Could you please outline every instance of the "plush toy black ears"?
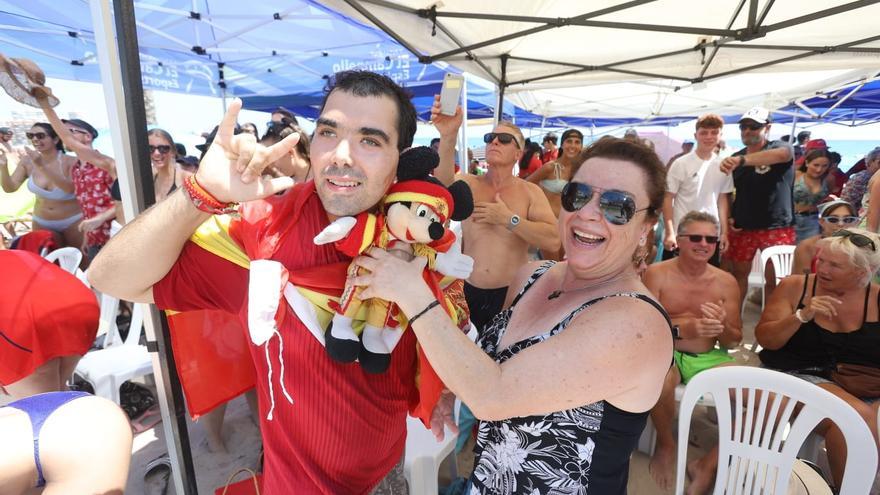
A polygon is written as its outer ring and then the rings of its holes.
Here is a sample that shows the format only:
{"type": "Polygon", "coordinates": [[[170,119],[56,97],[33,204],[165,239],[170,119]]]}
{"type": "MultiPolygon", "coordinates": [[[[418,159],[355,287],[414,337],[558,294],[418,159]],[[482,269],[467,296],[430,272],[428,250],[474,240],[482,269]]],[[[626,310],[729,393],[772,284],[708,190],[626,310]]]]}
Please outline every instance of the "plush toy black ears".
{"type": "MultiPolygon", "coordinates": [[[[398,165],[397,174],[398,181],[415,180],[426,180],[441,185],[443,185],[429,174],[439,165],[439,155],[430,147],[422,146],[408,149],[401,153],[398,165]]],[[[455,206],[450,219],[457,221],[461,221],[469,217],[473,213],[474,203],[470,187],[464,181],[458,180],[447,188],[452,196],[455,206]]]]}
{"type": "Polygon", "coordinates": [[[397,178],[399,181],[412,180],[419,180],[427,178],[431,173],[439,164],[439,156],[436,151],[429,147],[422,146],[408,149],[402,152],[400,156],[397,171],[397,178]]]}
{"type": "Polygon", "coordinates": [[[462,221],[468,218],[473,212],[474,206],[474,202],[471,189],[466,182],[462,180],[458,180],[451,184],[448,189],[453,198],[455,206],[450,218],[456,221],[462,221]]]}

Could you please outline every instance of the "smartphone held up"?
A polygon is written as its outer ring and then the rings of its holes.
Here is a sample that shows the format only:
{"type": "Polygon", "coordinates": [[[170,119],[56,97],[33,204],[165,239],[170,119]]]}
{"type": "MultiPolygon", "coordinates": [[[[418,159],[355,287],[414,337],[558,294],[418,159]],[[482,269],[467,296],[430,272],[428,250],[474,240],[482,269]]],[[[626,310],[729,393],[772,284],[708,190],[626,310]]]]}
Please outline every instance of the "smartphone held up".
{"type": "Polygon", "coordinates": [[[464,84],[464,77],[460,74],[456,74],[446,73],[442,85],[440,96],[440,113],[450,116],[453,116],[459,103],[464,84]]]}

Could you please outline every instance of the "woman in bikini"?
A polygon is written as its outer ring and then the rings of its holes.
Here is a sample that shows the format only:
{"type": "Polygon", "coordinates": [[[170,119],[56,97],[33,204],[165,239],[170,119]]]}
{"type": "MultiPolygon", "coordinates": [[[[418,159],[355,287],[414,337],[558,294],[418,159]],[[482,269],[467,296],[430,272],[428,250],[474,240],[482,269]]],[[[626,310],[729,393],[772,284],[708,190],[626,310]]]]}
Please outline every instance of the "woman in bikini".
{"type": "Polygon", "coordinates": [[[37,493],[52,494],[73,494],[96,493],[107,495],[121,495],[126,485],[131,457],[132,432],[128,420],[117,405],[108,400],[81,392],[51,392],[25,398],[0,408],[0,436],[3,440],[3,447],[0,451],[0,491],[4,494],[28,494],[37,493]]]}
{"type": "Polygon", "coordinates": [[[71,170],[71,174],[76,198],[85,217],[79,225],[79,229],[85,236],[83,248],[87,255],[86,261],[91,260],[109,239],[110,223],[115,216],[116,209],[110,194],[110,187],[116,177],[115,160],[93,148],[93,141],[98,137],[98,131],[88,123],[79,119],[61,120],[46,98],[38,96],[38,100],[49,122],[67,149],[75,154],[76,160],[71,170]]]}
{"type": "MultiPolygon", "coordinates": [[[[561,194],[563,189],[572,178],[574,166],[578,156],[583,148],[583,136],[581,132],[575,129],[568,129],[562,135],[561,153],[558,159],[545,164],[525,180],[537,184],[541,187],[549,201],[554,214],[558,219],[561,209],[561,194]]],[[[543,258],[547,259],[560,260],[564,257],[564,249],[561,248],[559,252],[553,253],[541,253],[543,258]]]]}
{"type": "Polygon", "coordinates": [[[78,228],[83,215],[74,193],[74,186],[71,176],[71,170],[76,162],[75,158],[64,154],[64,149],[60,139],[49,123],[35,123],[26,134],[34,148],[21,157],[11,154],[0,155],[0,185],[5,192],[15,192],[26,182],[29,190],[37,196],[32,217],[32,230],[48,230],[57,233],[63,245],[81,248],[83,241],[83,234],[78,228]],[[7,165],[14,165],[14,171],[10,174],[7,165]]]}

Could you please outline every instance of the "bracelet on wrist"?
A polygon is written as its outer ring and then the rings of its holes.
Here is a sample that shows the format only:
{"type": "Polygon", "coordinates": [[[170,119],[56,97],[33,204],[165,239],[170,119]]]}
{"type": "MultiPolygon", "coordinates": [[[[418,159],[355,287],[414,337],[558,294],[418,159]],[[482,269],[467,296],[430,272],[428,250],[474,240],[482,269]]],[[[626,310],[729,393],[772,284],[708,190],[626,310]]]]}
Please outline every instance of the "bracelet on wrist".
{"type": "Polygon", "coordinates": [[[204,212],[212,214],[227,214],[236,212],[239,204],[234,202],[227,203],[223,203],[202,187],[197,181],[195,175],[193,175],[184,180],[183,188],[187,196],[197,209],[204,212]]]}
{"type": "Polygon", "coordinates": [[[432,309],[441,303],[436,299],[429,303],[426,307],[411,318],[410,318],[408,322],[409,326],[410,326],[419,318],[432,309]]]}

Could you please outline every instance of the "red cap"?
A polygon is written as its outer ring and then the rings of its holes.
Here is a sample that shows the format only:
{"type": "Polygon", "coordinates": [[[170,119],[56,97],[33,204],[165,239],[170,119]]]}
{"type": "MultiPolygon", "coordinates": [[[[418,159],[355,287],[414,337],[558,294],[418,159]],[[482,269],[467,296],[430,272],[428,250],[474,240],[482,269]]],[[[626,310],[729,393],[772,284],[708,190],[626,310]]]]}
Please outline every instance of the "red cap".
{"type": "Polygon", "coordinates": [[[796,161],[796,165],[800,166],[804,164],[806,155],[811,151],[816,150],[828,150],[828,145],[824,139],[812,139],[807,142],[804,146],[803,153],[800,158],[796,161]]]}

